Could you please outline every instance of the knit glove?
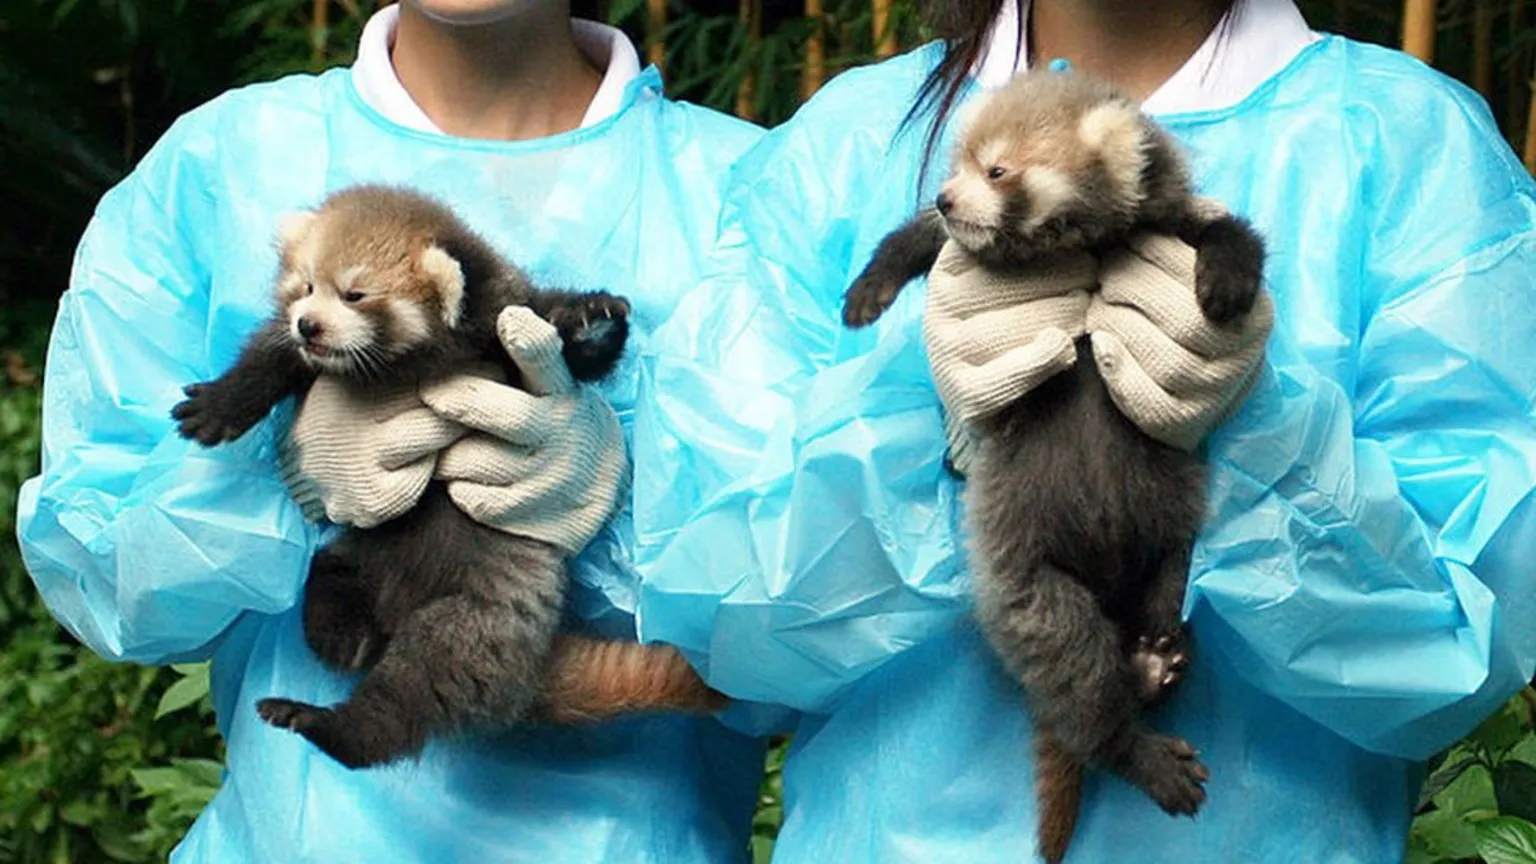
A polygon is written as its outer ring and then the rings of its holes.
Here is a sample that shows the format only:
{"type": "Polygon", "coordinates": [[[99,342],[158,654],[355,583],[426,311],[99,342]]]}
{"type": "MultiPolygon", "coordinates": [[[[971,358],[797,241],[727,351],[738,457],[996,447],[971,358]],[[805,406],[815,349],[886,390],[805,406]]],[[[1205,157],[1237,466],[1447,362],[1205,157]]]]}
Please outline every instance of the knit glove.
{"type": "Polygon", "coordinates": [[[1190,451],[1238,409],[1262,370],[1266,344],[1273,325],[1274,311],[1268,292],[1261,290],[1249,315],[1223,328],[1211,324],[1202,314],[1195,293],[1196,250],[1172,236],[1142,234],[1104,257],[1100,292],[1095,295],[1086,315],[1095,358],[1111,397],[1124,415],[1149,435],[1175,448],[1190,451]]]}
{"type": "Polygon", "coordinates": [[[571,377],[561,353],[563,345],[554,327],[525,307],[508,307],[497,321],[498,337],[521,374],[523,390],[477,374],[461,374],[422,388],[421,399],[441,416],[475,430],[442,452],[434,476],[447,482],[447,493],[459,508],[480,523],[503,531],[542,540],[572,555],[584,549],[614,511],[628,463],[618,417],[596,388],[579,384],[571,377]]]}
{"type": "MultiPolygon", "coordinates": [[[[1191,450],[1235,411],[1260,372],[1266,342],[1273,323],[1273,305],[1262,290],[1251,313],[1235,325],[1219,327],[1204,319],[1195,294],[1196,250],[1174,237],[1141,233],[1099,262],[1085,256],[1041,267],[1023,275],[998,276],[974,264],[952,243],[946,246],[929,276],[925,334],[935,385],[945,408],[950,464],[964,475],[974,457],[973,425],[1076,361],[1073,339],[1090,333],[1096,363],[1117,408],[1145,433],[1178,449],[1191,450]]],[[[1201,202],[1214,213],[1219,204],[1201,202]]]]}
{"type": "Polygon", "coordinates": [[[278,457],[284,482],[307,518],[315,522],[325,518],[337,524],[369,528],[404,514],[416,503],[435,470],[438,452],[465,434],[465,428],[433,412],[420,401],[415,384],[398,386],[383,393],[357,391],[342,379],[321,375],[307,392],[278,457]]]}
{"type": "Polygon", "coordinates": [[[1001,409],[1053,375],[1070,367],[1076,360],[1075,339],[1083,334],[1092,292],[1097,284],[1098,261],[1088,254],[1060,260],[1023,275],[998,275],[978,265],[952,240],[945,245],[929,274],[922,333],[935,386],[944,407],[951,465],[964,474],[972,456],[971,424],[1001,409]]]}

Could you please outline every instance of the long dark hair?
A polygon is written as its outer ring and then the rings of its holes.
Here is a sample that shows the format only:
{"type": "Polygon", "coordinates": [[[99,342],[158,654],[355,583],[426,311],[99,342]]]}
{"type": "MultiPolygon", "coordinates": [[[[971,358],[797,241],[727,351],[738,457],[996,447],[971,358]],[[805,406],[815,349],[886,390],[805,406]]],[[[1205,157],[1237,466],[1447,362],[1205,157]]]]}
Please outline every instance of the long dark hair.
{"type": "MultiPolygon", "coordinates": [[[[923,188],[932,159],[945,125],[961,92],[965,88],[970,71],[981,58],[993,25],[1002,13],[1005,3],[1018,2],[1022,7],[1022,0],[921,0],[920,9],[927,24],[944,43],[944,53],[939,63],[927,75],[901,125],[904,129],[926,112],[936,108],[925,138],[918,184],[919,191],[923,188]]],[[[1225,14],[1218,25],[1218,38],[1226,38],[1237,12],[1240,0],[1209,0],[1225,14]]],[[[1021,57],[1025,46],[1027,21],[1022,9],[1018,18],[1013,47],[1015,57],[1021,57]]]]}
{"type": "MultiPolygon", "coordinates": [[[[993,25],[1002,12],[1006,3],[1018,0],[923,0],[919,5],[925,22],[944,43],[944,52],[940,61],[927,75],[901,125],[903,129],[925,113],[936,108],[924,141],[918,187],[922,188],[945,124],[966,84],[969,72],[981,58],[993,25]]],[[[1025,16],[1020,14],[1015,38],[1015,57],[1023,51],[1025,16]]]]}

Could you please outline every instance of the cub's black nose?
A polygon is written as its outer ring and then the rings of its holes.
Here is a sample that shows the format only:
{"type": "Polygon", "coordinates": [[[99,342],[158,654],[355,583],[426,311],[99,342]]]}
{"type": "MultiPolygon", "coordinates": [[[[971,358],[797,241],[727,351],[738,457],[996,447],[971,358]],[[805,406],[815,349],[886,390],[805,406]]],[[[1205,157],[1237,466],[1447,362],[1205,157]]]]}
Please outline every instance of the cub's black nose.
{"type": "Polygon", "coordinates": [[[941,215],[947,215],[953,207],[953,203],[951,198],[946,194],[942,193],[937,196],[936,206],[941,215]]]}
{"type": "Polygon", "coordinates": [[[307,339],[311,339],[319,335],[322,331],[322,327],[317,323],[306,317],[301,317],[297,323],[297,328],[301,336],[307,339]]]}

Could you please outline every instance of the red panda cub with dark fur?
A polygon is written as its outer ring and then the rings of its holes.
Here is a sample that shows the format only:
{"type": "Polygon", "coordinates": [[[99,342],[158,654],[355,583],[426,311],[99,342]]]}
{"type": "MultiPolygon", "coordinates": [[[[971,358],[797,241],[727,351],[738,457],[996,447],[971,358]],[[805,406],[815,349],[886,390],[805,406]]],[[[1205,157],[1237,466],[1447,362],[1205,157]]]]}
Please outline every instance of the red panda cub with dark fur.
{"type": "MultiPolygon", "coordinates": [[[[260,700],[257,711],[268,723],[298,732],[339,762],[354,769],[418,754],[430,736],[473,732],[527,721],[584,722],[633,711],[673,709],[700,712],[718,709],[723,702],[672,649],[557,635],[566,593],[567,561],[554,545],[479,525],[453,505],[442,482],[433,481],[406,515],[369,529],[351,528],[312,560],[302,609],[305,638],[321,660],[340,670],[367,670],[349,699],[335,706],[319,706],[278,698],[260,700]]],[[[182,435],[209,447],[241,437],[284,398],[305,393],[318,375],[330,375],[363,392],[428,381],[478,362],[496,362],[515,386],[519,374],[497,338],[497,316],[509,305],[527,306],[557,327],[569,369],[577,381],[598,381],[613,369],[627,342],[629,304],[606,292],[577,293],[539,289],[440,202],[406,189],[361,184],[343,189],[282,224],[276,313],[249,341],[232,369],[214,381],[191,385],[172,413],[182,435]]]]}
{"type": "MultiPolygon", "coordinates": [[[[1202,459],[1150,438],[1118,411],[1097,369],[1088,336],[1082,336],[1074,365],[975,426],[976,454],[965,493],[979,624],[1010,675],[1021,682],[1035,725],[1039,853],[1053,864],[1063,858],[1076,825],[1085,766],[1106,767],[1139,788],[1170,814],[1194,814],[1203,802],[1208,772],[1187,740],[1152,732],[1142,713],[1180,679],[1189,659],[1181,613],[1190,555],[1205,503],[1202,459]]],[[[1182,155],[1166,132],[1141,113],[1138,103],[1102,82],[1078,73],[1023,73],[968,113],[937,203],[885,238],[845,298],[844,323],[859,328],[877,320],[907,282],[931,269],[947,241],[990,270],[1023,272],[1057,254],[1103,253],[1139,230],[1177,236],[1196,249],[1196,298],[1207,320],[1221,327],[1249,314],[1260,292],[1265,246],[1246,222],[1229,214],[1209,219],[1197,206],[1182,155]]]]}

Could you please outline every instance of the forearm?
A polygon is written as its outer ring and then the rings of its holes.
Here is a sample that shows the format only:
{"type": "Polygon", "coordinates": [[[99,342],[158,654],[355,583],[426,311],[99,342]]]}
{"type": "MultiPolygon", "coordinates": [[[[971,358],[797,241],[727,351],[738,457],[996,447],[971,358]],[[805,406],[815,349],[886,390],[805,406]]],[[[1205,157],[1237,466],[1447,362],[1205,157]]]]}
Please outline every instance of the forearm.
{"type": "Polygon", "coordinates": [[[244,611],[277,613],[294,605],[319,532],[304,521],[265,461],[201,454],[178,442],[168,442],[140,461],[100,443],[80,446],[24,487],[18,507],[18,540],[26,567],[46,604],[62,624],[91,649],[107,659],[147,663],[206,658],[213,640],[244,611]]]}
{"type": "MultiPolygon", "coordinates": [[[[1476,430],[1456,430],[1446,405],[1432,456],[1366,437],[1356,429],[1350,401],[1335,383],[1292,366],[1265,372],[1248,404],[1212,441],[1212,518],[1192,565],[1192,613],[1217,649],[1228,652],[1253,683],[1364,748],[1420,759],[1456,740],[1530,677],[1536,630],[1536,591],[1529,578],[1529,550],[1536,547],[1536,485],[1529,470],[1504,470],[1476,430]],[[1437,462],[1430,476],[1405,476],[1403,457],[1437,462]],[[1461,477],[1453,489],[1441,486],[1447,476],[1461,477]]],[[[1511,415],[1505,446],[1515,451],[1536,452],[1530,425],[1511,415]]]]}

